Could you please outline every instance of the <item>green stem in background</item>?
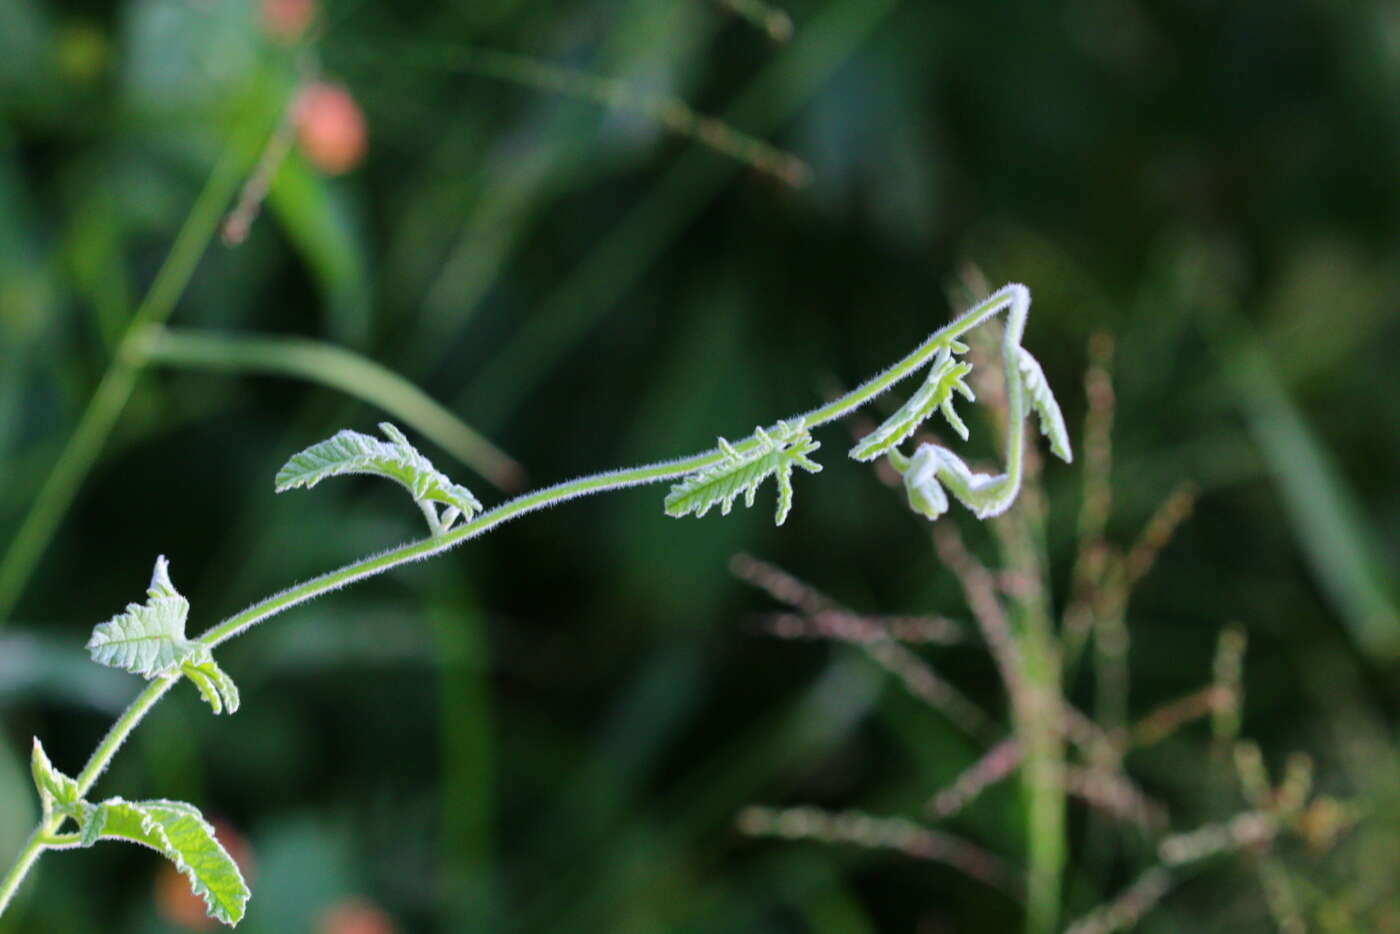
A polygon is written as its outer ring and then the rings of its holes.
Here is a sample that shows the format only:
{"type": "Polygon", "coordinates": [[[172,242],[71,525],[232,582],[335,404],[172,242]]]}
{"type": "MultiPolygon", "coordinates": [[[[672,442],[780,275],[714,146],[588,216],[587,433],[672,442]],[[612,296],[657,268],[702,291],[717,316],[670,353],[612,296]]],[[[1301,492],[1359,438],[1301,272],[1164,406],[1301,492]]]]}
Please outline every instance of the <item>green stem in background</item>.
{"type": "Polygon", "coordinates": [[[1024,507],[999,519],[992,527],[1000,543],[1004,567],[1022,581],[1035,582],[1017,589],[1009,604],[1013,636],[1018,648],[1019,688],[1012,696],[1015,733],[1023,742],[1022,794],[1027,812],[1027,893],[1026,934],[1054,934],[1059,928],[1067,847],[1066,745],[1064,720],[1063,661],[1048,593],[1042,582],[1049,579],[1044,506],[1039,484],[1033,482],[1022,501],[1024,507]]]}
{"type": "Polygon", "coordinates": [[[1025,744],[1022,784],[1027,810],[1027,934],[1051,934],[1058,929],[1062,882],[1066,859],[1066,800],[1064,774],[1065,764],[1058,653],[1050,633],[1043,631],[1039,625],[1023,626],[1020,638],[1024,690],[1016,709],[1017,733],[1025,744]]]}
{"type": "Polygon", "coordinates": [[[247,160],[242,146],[235,142],[228,145],[190,211],[153,282],[130,321],[107,370],[57,461],[53,466],[0,563],[0,626],[10,616],[36,565],[82,483],[93,466],[132,393],[145,361],[141,341],[148,329],[166,322],[214,233],[243,176],[247,160]]]}
{"type": "Polygon", "coordinates": [[[408,380],[376,362],[342,347],[318,340],[278,336],[250,336],[158,327],[150,329],[141,345],[146,361],[182,367],[229,371],[259,371],[309,380],[378,406],[387,413],[398,418],[464,462],[501,489],[519,489],[523,475],[521,465],[408,380]]]}

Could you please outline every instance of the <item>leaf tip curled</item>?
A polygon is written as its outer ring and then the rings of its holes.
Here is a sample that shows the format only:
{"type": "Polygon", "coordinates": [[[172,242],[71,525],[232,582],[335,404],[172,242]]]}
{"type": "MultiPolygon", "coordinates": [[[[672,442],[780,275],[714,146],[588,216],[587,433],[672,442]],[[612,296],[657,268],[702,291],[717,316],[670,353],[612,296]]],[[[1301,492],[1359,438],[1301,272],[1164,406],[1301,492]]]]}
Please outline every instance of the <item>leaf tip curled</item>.
{"type": "Polygon", "coordinates": [[[152,597],[178,597],[179,595],[172,582],[169,571],[169,562],[165,555],[159,555],[156,560],[148,590],[148,595],[152,597]]]}
{"type": "Polygon", "coordinates": [[[903,478],[908,503],[911,510],[932,521],[936,520],[949,509],[948,495],[938,480],[937,471],[940,465],[939,450],[935,445],[925,444],[919,447],[904,473],[903,478]]]}

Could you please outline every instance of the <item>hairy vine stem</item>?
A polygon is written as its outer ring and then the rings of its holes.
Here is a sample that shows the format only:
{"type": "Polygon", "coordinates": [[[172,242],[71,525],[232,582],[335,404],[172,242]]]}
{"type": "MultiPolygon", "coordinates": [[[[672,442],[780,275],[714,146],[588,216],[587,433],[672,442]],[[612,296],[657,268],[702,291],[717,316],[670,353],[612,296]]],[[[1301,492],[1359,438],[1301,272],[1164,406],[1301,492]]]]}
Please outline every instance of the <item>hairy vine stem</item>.
{"type": "MultiPolygon", "coordinates": [[[[435,503],[415,495],[429,522],[431,536],[350,563],[275,594],[214,625],[188,645],[206,653],[270,617],[351,583],[447,551],[506,522],[577,497],[693,476],[729,462],[742,462],[774,438],[791,438],[850,414],[897,383],[960,346],[958,338],[1003,310],[1010,312],[1002,341],[1008,406],[1005,473],[997,477],[939,472],[952,491],[981,514],[1005,508],[1019,488],[1025,440],[1026,388],[1036,391],[1024,363],[1020,342],[1029,308],[1029,291],[1020,284],[1007,285],[936,332],[894,365],[829,403],[757,432],[748,439],[683,458],[597,473],[523,494],[467,519],[453,528],[459,512],[453,507],[439,516],[435,503]],[[993,495],[1000,506],[988,506],[993,495]]],[[[74,781],[78,799],[86,795],[140,721],[182,677],[178,670],[154,677],[114,723],[74,781]]],[[[4,913],[30,869],[45,849],[66,849],[76,844],[74,834],[57,834],[69,814],[47,809],[0,885],[0,914],[4,913]]],[[[910,460],[892,446],[883,451],[898,471],[908,471],[910,460]]],[[[163,558],[157,572],[164,573],[163,558]]]]}

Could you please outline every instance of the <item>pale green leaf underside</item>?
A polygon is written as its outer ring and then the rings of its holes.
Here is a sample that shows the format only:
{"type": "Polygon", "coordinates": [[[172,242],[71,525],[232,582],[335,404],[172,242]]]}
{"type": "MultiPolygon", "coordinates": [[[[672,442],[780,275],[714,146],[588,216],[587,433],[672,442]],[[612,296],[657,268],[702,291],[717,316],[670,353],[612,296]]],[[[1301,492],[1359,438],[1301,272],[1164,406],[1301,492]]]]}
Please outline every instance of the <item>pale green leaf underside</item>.
{"type": "Polygon", "coordinates": [[[742,455],[724,439],[719,439],[719,447],[725,458],[720,463],[691,475],[672,487],[664,502],[666,515],[679,518],[692,513],[698,517],[704,516],[717,503],[722,513],[728,515],[735,500],[742,494],[748,507],[753,505],[757,489],[768,476],[775,476],[778,490],[775,523],[782,526],[790,511],[793,494],[791,480],[793,469],[798,467],[814,474],[822,468],[807,456],[821,446],[806,432],[781,424],[773,435],[760,428],[754,433],[759,445],[753,450],[742,455]]]}
{"type": "Polygon", "coordinates": [[[237,865],[217,839],[212,828],[194,806],[181,802],[161,800],[133,802],[114,797],[98,805],[92,820],[101,822],[98,837],[138,843],[160,852],[188,879],[194,893],[203,899],[210,916],[228,925],[235,925],[243,918],[250,892],[237,865]]]}
{"type": "Polygon", "coordinates": [[[311,488],[326,478],[346,474],[363,474],[387,478],[403,486],[418,504],[440,504],[446,508],[441,527],[434,527],[435,532],[445,531],[458,517],[469,518],[482,508],[480,501],[465,487],[455,483],[435,468],[428,459],[415,449],[395,426],[386,422],[379,426],[388,438],[388,442],[347,429],[294,455],[276,474],[275,488],[278,493],[297,488],[311,488]]]}
{"type": "Polygon", "coordinates": [[[95,627],[86,646],[93,660],[101,665],[120,669],[149,678],[169,673],[200,651],[201,647],[185,638],[185,625],[189,610],[188,601],[176,591],[170,580],[167,560],[163,556],[157,559],[146,604],[129,604],[125,612],[95,627]]]}
{"type": "Polygon", "coordinates": [[[953,407],[953,395],[955,391],[970,401],[975,401],[975,395],[963,380],[972,369],[971,363],[954,359],[946,349],[935,361],[926,380],[904,405],[850,450],[849,457],[862,462],[876,459],[912,436],[923,422],[940,410],[952,428],[966,441],[968,429],[953,407]]]}

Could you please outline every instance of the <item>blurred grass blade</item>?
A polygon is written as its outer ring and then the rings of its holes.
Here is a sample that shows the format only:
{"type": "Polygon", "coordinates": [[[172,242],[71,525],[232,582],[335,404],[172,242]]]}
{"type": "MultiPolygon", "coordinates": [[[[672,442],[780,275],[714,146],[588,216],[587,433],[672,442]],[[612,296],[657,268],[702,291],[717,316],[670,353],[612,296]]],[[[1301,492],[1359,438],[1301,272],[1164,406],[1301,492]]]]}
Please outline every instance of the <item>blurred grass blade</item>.
{"type": "Polygon", "coordinates": [[[1383,575],[1359,503],[1282,384],[1272,364],[1245,321],[1230,308],[1214,308],[1200,316],[1246,418],[1256,444],[1277,484],[1300,546],[1320,584],[1359,644],[1373,656],[1393,660],[1400,656],[1400,611],[1383,575]]]}
{"type": "Polygon", "coordinates": [[[775,42],[783,43],[791,40],[794,28],[792,19],[785,11],[763,0],[717,0],[719,5],[764,32],[775,42]]]}
{"type": "Polygon", "coordinates": [[[678,134],[797,188],[810,179],[810,170],[800,159],[738,129],[729,122],[699,113],[678,98],[641,91],[625,82],[530,56],[462,45],[428,45],[417,43],[379,45],[375,51],[363,50],[342,53],[351,60],[379,62],[397,68],[416,64],[468,72],[594,103],[609,110],[642,115],[678,134]]]}
{"type": "Polygon", "coordinates": [[[279,336],[251,336],[194,331],[186,329],[161,329],[151,336],[145,350],[150,362],[182,367],[239,372],[262,372],[304,379],[339,391],[375,406],[406,423],[502,489],[516,489],[524,482],[523,470],[519,464],[404,377],[367,358],[336,345],[309,339],[279,336]]]}
{"type": "MultiPolygon", "coordinates": [[[[489,426],[503,423],[563,355],[601,319],[628,287],[644,273],[734,176],[735,163],[702,158],[692,151],[678,161],[596,246],[588,258],[576,267],[518,330],[513,339],[492,356],[459,399],[471,401],[489,426]]],[[[756,128],[756,132],[770,132],[789,119],[894,9],[894,0],[833,0],[821,9],[757,80],[753,81],[726,113],[724,120],[756,128]]]]}

